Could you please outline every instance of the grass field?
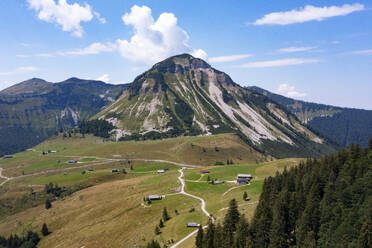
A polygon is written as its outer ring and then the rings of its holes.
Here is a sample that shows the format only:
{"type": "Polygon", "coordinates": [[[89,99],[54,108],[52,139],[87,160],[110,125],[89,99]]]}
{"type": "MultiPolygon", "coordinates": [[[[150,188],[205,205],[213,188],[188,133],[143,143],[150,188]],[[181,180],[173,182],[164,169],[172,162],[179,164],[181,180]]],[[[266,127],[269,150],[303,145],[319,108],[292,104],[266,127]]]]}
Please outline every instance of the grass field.
{"type": "MultiPolygon", "coordinates": [[[[7,176],[20,176],[32,173],[43,173],[25,177],[20,177],[10,181],[0,188],[0,206],[16,206],[18,210],[11,214],[0,215],[0,235],[20,234],[28,230],[40,230],[43,223],[47,223],[48,227],[52,233],[41,241],[39,247],[131,247],[145,244],[154,238],[165,244],[169,244],[180,239],[193,230],[186,227],[187,222],[207,223],[207,219],[200,209],[200,201],[177,193],[180,189],[180,184],[177,179],[180,166],[161,162],[148,162],[133,160],[139,158],[167,160],[201,166],[185,170],[186,192],[202,197],[206,202],[208,211],[219,220],[224,216],[229,201],[234,198],[238,201],[240,211],[250,218],[254,212],[265,177],[275,174],[277,170],[296,165],[300,159],[289,159],[261,162],[267,159],[253,151],[233,135],[225,134],[213,136],[169,139],[161,141],[127,142],[104,142],[100,139],[90,136],[86,138],[66,138],[56,137],[37,146],[33,150],[16,154],[13,159],[0,159],[0,167],[4,168],[3,174],[7,176]],[[44,207],[44,185],[50,182],[68,188],[80,187],[80,190],[64,198],[53,202],[53,207],[47,211],[44,207]],[[210,172],[209,177],[217,180],[233,181],[238,173],[251,173],[254,178],[250,185],[237,185],[229,181],[219,185],[207,184],[208,175],[200,176],[201,168],[208,168],[210,172]],[[153,231],[159,222],[164,206],[172,217],[165,225],[160,235],[156,236],[153,231]],[[149,206],[143,204],[143,198],[151,194],[158,194],[167,196],[162,201],[155,201],[149,206]],[[234,165],[224,166],[214,166],[216,161],[224,162],[228,159],[234,160],[234,165]],[[32,201],[30,191],[39,193],[40,199],[32,201]],[[250,197],[250,201],[243,201],[242,197],[245,190],[250,197]],[[79,164],[66,164],[69,159],[79,160],[79,164]],[[56,150],[56,153],[42,155],[42,151],[56,150]],[[158,169],[170,168],[165,173],[157,174],[158,169]],[[112,167],[119,169],[120,173],[111,172],[112,167]],[[90,168],[94,171],[83,174],[81,172],[90,168]],[[124,168],[128,174],[121,173],[124,168]]],[[[188,240],[182,247],[193,247],[193,241],[188,240]]]]}

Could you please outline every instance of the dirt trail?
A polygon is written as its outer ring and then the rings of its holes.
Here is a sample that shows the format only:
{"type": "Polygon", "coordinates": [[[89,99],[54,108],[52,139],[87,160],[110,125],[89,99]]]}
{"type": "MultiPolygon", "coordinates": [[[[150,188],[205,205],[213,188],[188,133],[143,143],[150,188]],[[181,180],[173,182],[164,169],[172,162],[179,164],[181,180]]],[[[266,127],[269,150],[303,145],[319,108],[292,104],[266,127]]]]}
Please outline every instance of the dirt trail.
{"type": "MultiPolygon", "coordinates": [[[[184,172],[183,174],[183,169],[180,169],[179,172],[180,172],[180,176],[178,178],[181,184],[181,189],[180,193],[193,198],[197,199],[201,201],[201,209],[204,214],[213,221],[215,220],[211,214],[206,210],[206,205],[205,200],[200,197],[190,194],[184,191],[185,183],[184,179],[183,178],[184,172]]],[[[175,248],[195,234],[198,230],[197,228],[196,230],[195,230],[171,246],[171,248],[175,248]]],[[[204,228],[203,229],[207,227],[207,225],[202,227],[204,228]]]]}

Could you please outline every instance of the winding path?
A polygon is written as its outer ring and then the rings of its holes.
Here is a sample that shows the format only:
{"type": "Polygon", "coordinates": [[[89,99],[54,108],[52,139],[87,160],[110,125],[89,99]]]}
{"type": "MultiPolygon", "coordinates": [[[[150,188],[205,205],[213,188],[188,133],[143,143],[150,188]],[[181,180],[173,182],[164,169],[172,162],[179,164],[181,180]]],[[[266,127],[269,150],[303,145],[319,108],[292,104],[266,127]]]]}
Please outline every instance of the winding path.
{"type": "Polygon", "coordinates": [[[2,175],[3,168],[0,168],[0,178],[5,179],[5,181],[1,182],[0,185],[1,186],[12,179],[14,178],[10,178],[2,175]]]}
{"type": "MultiPolygon", "coordinates": [[[[183,175],[184,177],[183,169],[179,169],[181,170],[177,170],[180,172],[180,176],[178,178],[182,186],[181,185],[181,189],[180,193],[193,198],[197,199],[201,201],[201,209],[204,214],[214,222],[215,219],[214,218],[206,209],[206,205],[205,200],[200,197],[190,194],[184,191],[185,185],[185,180],[184,182],[183,175]]],[[[198,229],[195,230],[171,246],[171,248],[175,248],[198,232],[198,229]]],[[[206,225],[202,227],[204,228],[203,229],[207,227],[207,225],[206,225]]]]}
{"type": "MultiPolygon", "coordinates": [[[[83,168],[100,165],[108,164],[114,162],[126,160],[136,161],[157,162],[173,164],[178,166],[185,167],[190,167],[195,168],[201,166],[196,165],[192,165],[181,163],[171,161],[154,159],[121,159],[103,158],[95,157],[96,159],[105,159],[104,161],[96,163],[91,163],[83,165],[70,167],[66,167],[58,169],[49,170],[43,171],[12,177],[7,177],[2,175],[3,168],[0,167],[0,178],[2,178],[6,180],[0,184],[0,186],[4,185],[8,181],[16,179],[21,178],[46,174],[50,173],[61,172],[68,170],[83,168]]],[[[73,156],[64,156],[67,157],[75,157],[73,156]]],[[[95,156],[86,156],[89,157],[93,157],[95,156]]],[[[77,157],[79,156],[74,156],[77,157]]]]}

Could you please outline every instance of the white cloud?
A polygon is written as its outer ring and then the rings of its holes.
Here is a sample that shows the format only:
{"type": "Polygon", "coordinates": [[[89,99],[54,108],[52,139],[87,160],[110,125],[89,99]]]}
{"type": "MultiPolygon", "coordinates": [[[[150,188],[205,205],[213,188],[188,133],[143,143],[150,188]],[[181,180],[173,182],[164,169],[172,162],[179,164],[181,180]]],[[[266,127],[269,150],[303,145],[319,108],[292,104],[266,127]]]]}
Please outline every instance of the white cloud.
{"type": "Polygon", "coordinates": [[[213,63],[226,62],[231,62],[239,60],[253,56],[250,54],[237,54],[235,55],[222,56],[212,57],[208,59],[208,60],[213,63]]]}
{"type": "Polygon", "coordinates": [[[309,51],[316,48],[317,47],[295,47],[291,46],[293,47],[282,48],[278,50],[279,52],[286,53],[301,52],[305,51],[309,51]]]}
{"type": "Polygon", "coordinates": [[[98,54],[104,52],[111,52],[118,48],[117,47],[116,44],[110,43],[109,42],[105,44],[97,42],[93,43],[87,47],[79,49],[75,49],[68,51],[62,52],[58,52],[57,54],[62,56],[71,55],[85,55],[98,54]]]}
{"type": "Polygon", "coordinates": [[[287,84],[280,84],[277,90],[276,89],[276,93],[287,96],[288,97],[292,97],[297,98],[304,97],[308,94],[306,93],[301,93],[297,91],[296,90],[294,86],[291,86],[287,84]]]}
{"type": "Polygon", "coordinates": [[[100,13],[99,13],[95,11],[93,12],[95,17],[98,19],[101,24],[105,24],[106,23],[106,19],[102,17],[101,17],[100,13]]]}
{"type": "Polygon", "coordinates": [[[352,54],[359,55],[372,55],[372,49],[368,49],[366,50],[357,50],[352,52],[352,54]]]}
{"type": "Polygon", "coordinates": [[[103,74],[103,75],[97,78],[96,80],[106,82],[106,83],[110,82],[110,78],[108,74],[103,74]]]}
{"type": "Polygon", "coordinates": [[[335,40],[331,42],[331,44],[335,44],[336,45],[342,43],[340,42],[341,41],[335,40]]]}
{"type": "Polygon", "coordinates": [[[105,23],[105,19],[100,17],[99,13],[93,11],[90,5],[86,4],[83,6],[79,5],[78,3],[68,4],[66,0],[58,0],[58,4],[53,0],[27,0],[30,8],[38,12],[38,18],[44,21],[58,24],[62,29],[64,31],[72,32],[73,35],[77,37],[81,37],[84,32],[80,22],[88,22],[92,20],[95,15],[101,23],[105,23]]]}
{"type": "Polygon", "coordinates": [[[317,7],[310,5],[305,6],[305,7],[284,12],[275,12],[268,14],[264,15],[261,19],[256,20],[252,25],[285,25],[297,23],[301,23],[311,21],[321,21],[328,18],[338,16],[344,16],[356,11],[360,11],[365,9],[364,5],[359,3],[353,4],[345,4],[341,6],[317,7]]]}
{"type": "Polygon", "coordinates": [[[21,66],[23,67],[19,67],[11,71],[1,72],[0,71],[0,76],[6,76],[11,75],[24,73],[37,71],[38,69],[37,67],[31,66],[21,66]]]}
{"type": "Polygon", "coordinates": [[[256,68],[275,67],[280,67],[284,66],[297,65],[309,63],[318,63],[321,61],[317,59],[293,58],[289,58],[287,59],[272,60],[266,61],[262,61],[252,62],[236,66],[234,67],[239,68],[256,68]]]}
{"type": "Polygon", "coordinates": [[[135,62],[146,64],[152,64],[157,62],[170,56],[182,53],[189,53],[206,58],[206,53],[200,49],[193,49],[188,43],[189,37],[186,31],[185,31],[180,27],[178,25],[176,16],[172,13],[162,13],[156,21],[152,16],[151,9],[145,5],[141,7],[134,5],[131,9],[130,13],[127,13],[121,17],[125,25],[132,26],[134,33],[130,40],[124,40],[118,39],[117,42],[120,54],[124,57],[135,62]]]}

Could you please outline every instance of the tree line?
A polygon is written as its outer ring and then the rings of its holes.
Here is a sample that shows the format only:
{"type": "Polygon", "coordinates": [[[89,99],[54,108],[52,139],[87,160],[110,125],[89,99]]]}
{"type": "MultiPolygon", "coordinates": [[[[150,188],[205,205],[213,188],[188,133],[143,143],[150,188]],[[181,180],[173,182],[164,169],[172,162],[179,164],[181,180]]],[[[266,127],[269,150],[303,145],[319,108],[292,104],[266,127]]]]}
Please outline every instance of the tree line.
{"type": "Polygon", "coordinates": [[[253,218],[250,223],[239,213],[236,201],[232,199],[227,213],[222,223],[209,223],[206,229],[199,228],[195,244],[199,248],[244,248],[253,247],[257,248],[292,247],[354,247],[363,248],[372,247],[372,139],[365,150],[358,145],[352,145],[347,149],[342,150],[335,154],[318,159],[309,159],[305,162],[301,162],[298,166],[284,171],[266,179],[263,186],[263,190],[253,218]]]}

